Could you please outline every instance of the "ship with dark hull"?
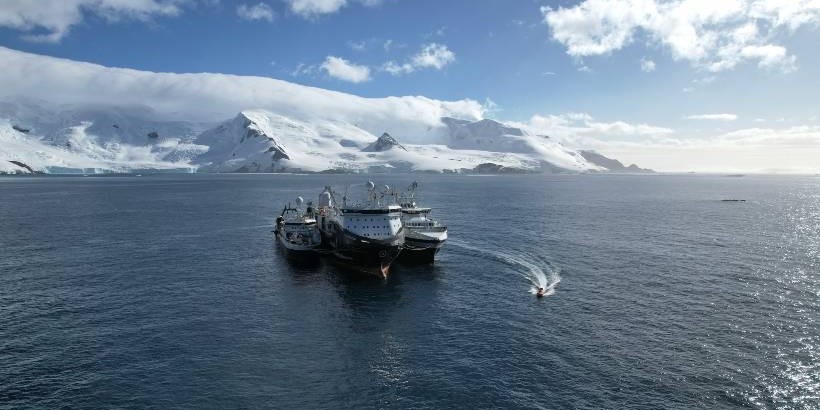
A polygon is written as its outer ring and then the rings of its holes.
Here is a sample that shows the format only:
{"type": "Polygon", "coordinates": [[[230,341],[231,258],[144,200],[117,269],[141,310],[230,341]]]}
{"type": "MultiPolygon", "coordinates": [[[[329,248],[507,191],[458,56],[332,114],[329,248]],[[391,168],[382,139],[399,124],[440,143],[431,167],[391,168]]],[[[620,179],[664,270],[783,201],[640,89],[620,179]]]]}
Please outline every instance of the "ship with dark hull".
{"type": "Polygon", "coordinates": [[[285,249],[289,256],[304,256],[312,253],[316,251],[321,247],[322,241],[321,233],[318,228],[316,220],[313,215],[313,209],[309,205],[306,210],[302,211],[301,206],[304,200],[300,197],[296,200],[297,205],[294,207],[289,204],[283,208],[281,215],[277,217],[274,229],[274,233],[278,243],[285,249]]]}
{"type": "Polygon", "coordinates": [[[335,257],[337,262],[349,268],[384,278],[389,274],[390,266],[403,249],[405,238],[401,218],[401,207],[383,200],[389,196],[389,186],[382,192],[378,192],[372,182],[368,182],[368,199],[362,202],[354,204],[348,203],[346,195],[339,204],[335,194],[330,187],[326,187],[320,195],[318,205],[314,211],[324,245],[335,257]]]}
{"type": "Polygon", "coordinates": [[[431,217],[431,208],[417,206],[415,193],[418,183],[414,181],[406,192],[397,196],[397,201],[401,207],[402,217],[402,225],[405,231],[405,237],[404,248],[400,256],[400,262],[411,264],[429,264],[434,262],[435,258],[447,239],[447,228],[431,217]]]}

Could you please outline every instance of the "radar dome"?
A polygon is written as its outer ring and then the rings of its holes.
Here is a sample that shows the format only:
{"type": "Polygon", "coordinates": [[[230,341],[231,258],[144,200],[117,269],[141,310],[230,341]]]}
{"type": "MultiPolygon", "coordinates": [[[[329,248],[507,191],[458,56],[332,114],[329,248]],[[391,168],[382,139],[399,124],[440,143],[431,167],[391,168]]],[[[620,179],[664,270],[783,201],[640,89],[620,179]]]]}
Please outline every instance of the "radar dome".
{"type": "Polygon", "coordinates": [[[318,203],[320,207],[330,207],[331,205],[331,196],[330,192],[326,191],[324,191],[319,195],[319,199],[318,203]]]}

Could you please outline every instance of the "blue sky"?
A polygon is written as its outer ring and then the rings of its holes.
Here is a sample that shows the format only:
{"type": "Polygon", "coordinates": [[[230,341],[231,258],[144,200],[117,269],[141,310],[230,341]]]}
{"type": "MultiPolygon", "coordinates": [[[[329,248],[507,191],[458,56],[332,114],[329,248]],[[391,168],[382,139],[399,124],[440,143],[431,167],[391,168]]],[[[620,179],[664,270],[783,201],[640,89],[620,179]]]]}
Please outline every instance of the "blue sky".
{"type": "Polygon", "coordinates": [[[65,0],[19,1],[0,1],[0,45],[23,51],[140,70],[180,72],[214,72],[271,77],[364,96],[419,95],[445,100],[471,99],[494,104],[488,115],[502,120],[532,123],[535,115],[556,121],[650,126],[646,132],[632,128],[595,137],[634,141],[657,135],[704,139],[736,131],[762,128],[775,130],[819,125],[820,105],[816,96],[820,93],[820,6],[815,0],[595,0],[573,1],[499,0],[279,0],[253,1],[203,0],[65,0]]]}

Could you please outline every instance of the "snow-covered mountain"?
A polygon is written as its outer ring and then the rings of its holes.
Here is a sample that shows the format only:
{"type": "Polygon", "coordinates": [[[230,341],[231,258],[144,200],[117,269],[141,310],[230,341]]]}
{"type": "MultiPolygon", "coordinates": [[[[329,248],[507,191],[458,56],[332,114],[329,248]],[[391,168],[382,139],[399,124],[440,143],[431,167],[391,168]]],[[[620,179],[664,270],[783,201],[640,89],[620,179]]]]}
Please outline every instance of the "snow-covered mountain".
{"type": "Polygon", "coordinates": [[[407,149],[403,146],[394,138],[385,132],[375,141],[363,149],[363,151],[370,152],[381,152],[395,148],[401,149],[407,151],[407,149]]]}
{"type": "MultiPolygon", "coordinates": [[[[350,124],[326,121],[304,122],[262,110],[246,110],[232,119],[204,132],[195,140],[196,144],[210,147],[209,151],[197,157],[193,162],[203,171],[232,172],[370,172],[411,171],[462,172],[471,170],[480,164],[491,162],[515,169],[539,169],[541,161],[527,153],[498,152],[467,149],[456,149],[445,144],[403,144],[386,132],[377,138],[368,132],[350,124]]],[[[448,130],[443,128],[445,139],[449,138],[448,130]]]]}
{"type": "Polygon", "coordinates": [[[481,105],[469,100],[448,102],[419,97],[364,98],[266,78],[205,74],[155,73],[107,67],[23,53],[0,47],[0,60],[7,69],[0,78],[0,173],[52,172],[126,172],[151,169],[156,170],[215,172],[372,172],[413,171],[434,172],[553,171],[572,172],[603,171],[607,168],[545,136],[532,135],[525,130],[482,117],[481,105]]]}
{"type": "Polygon", "coordinates": [[[136,170],[168,170],[187,171],[195,168],[189,163],[193,158],[207,151],[208,147],[194,144],[193,139],[208,125],[178,121],[156,121],[151,119],[152,111],[139,107],[80,108],[68,106],[48,108],[41,102],[0,102],[0,172],[13,173],[22,171],[17,167],[8,167],[9,160],[25,164],[36,172],[128,172],[136,170]]]}

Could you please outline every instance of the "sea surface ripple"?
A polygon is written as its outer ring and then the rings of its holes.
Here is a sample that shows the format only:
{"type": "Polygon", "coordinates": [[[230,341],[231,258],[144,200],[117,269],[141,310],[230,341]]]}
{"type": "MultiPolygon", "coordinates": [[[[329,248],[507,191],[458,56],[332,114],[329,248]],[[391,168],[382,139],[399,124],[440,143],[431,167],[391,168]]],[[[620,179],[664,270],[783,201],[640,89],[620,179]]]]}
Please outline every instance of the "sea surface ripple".
{"type": "Polygon", "coordinates": [[[387,281],[362,278],[321,259],[300,264],[287,261],[271,239],[272,221],[283,205],[298,195],[311,199],[327,184],[359,190],[366,177],[351,175],[161,175],[138,177],[0,177],[0,409],[87,408],[159,409],[254,408],[422,408],[819,409],[820,397],[820,177],[623,176],[609,175],[457,176],[413,175],[370,176],[399,189],[419,179],[423,201],[450,230],[450,239],[433,267],[395,267],[387,281]],[[548,296],[540,299],[531,294],[535,286],[549,287],[548,296]]]}

